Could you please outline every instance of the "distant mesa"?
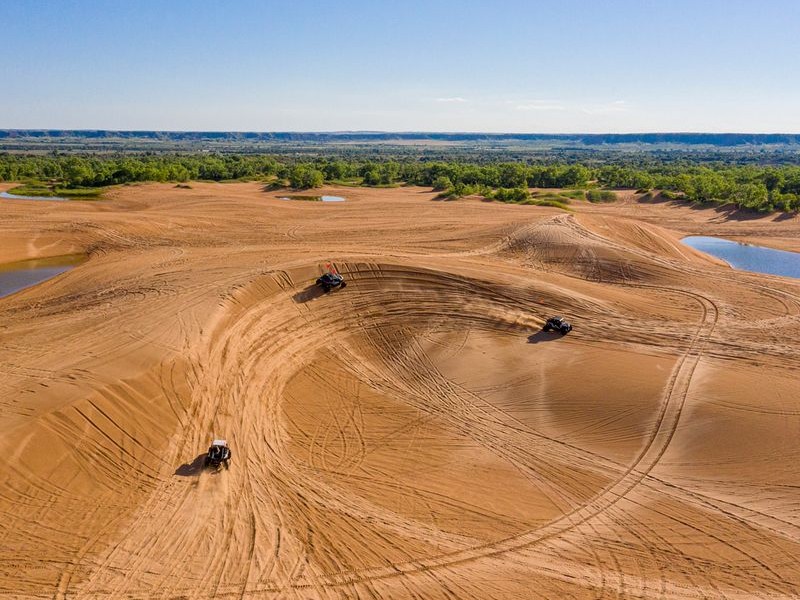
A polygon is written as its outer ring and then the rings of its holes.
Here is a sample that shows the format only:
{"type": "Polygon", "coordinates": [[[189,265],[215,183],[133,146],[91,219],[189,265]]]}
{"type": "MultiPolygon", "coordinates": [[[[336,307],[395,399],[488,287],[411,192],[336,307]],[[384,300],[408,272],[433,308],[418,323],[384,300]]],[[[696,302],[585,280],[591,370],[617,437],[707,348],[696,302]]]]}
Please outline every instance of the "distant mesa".
{"type": "Polygon", "coordinates": [[[712,146],[717,147],[780,145],[800,145],[800,134],[704,133],[556,134],[522,133],[473,133],[411,132],[370,132],[356,131],[334,132],[243,132],[155,131],[71,130],[20,129],[1,129],[0,140],[12,141],[59,139],[77,139],[94,140],[107,139],[152,140],[178,142],[224,141],[233,142],[317,142],[321,143],[362,141],[427,141],[466,142],[485,141],[562,142],[589,146],[627,144],[712,146]]]}

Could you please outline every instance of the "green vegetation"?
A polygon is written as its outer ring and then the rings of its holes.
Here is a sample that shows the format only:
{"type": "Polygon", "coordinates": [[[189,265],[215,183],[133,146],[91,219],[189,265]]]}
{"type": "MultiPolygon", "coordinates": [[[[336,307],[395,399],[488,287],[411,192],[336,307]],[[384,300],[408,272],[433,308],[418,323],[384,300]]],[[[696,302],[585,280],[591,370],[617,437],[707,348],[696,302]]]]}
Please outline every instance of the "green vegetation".
{"type": "Polygon", "coordinates": [[[289,182],[291,186],[296,189],[306,189],[320,187],[324,182],[324,174],[319,170],[308,165],[300,164],[291,168],[289,174],[289,182]]]}
{"type": "Polygon", "coordinates": [[[303,201],[318,202],[322,201],[322,196],[306,195],[289,195],[282,198],[299,201],[303,201]]]}
{"type": "Polygon", "coordinates": [[[93,197],[105,186],[147,181],[184,183],[191,180],[231,181],[242,180],[271,182],[273,188],[288,185],[296,189],[312,189],[327,183],[356,186],[392,187],[405,184],[431,187],[440,192],[440,197],[450,199],[478,195],[506,202],[523,202],[537,199],[530,195],[529,189],[563,189],[556,198],[545,199],[563,204],[584,198],[594,202],[614,201],[615,196],[611,189],[640,190],[647,201],[646,190],[652,190],[650,199],[660,192],[662,198],[714,205],[729,205],[746,210],[800,212],[800,167],[796,164],[733,164],[717,161],[709,162],[683,154],[678,157],[654,155],[627,157],[612,155],[581,162],[535,162],[531,159],[496,162],[487,158],[470,162],[459,155],[449,160],[433,160],[425,155],[394,155],[360,158],[335,153],[310,157],[306,155],[220,154],[70,154],[26,155],[0,153],[0,181],[19,181],[27,185],[14,190],[25,195],[55,195],[71,197],[93,197]]]}
{"type": "Polygon", "coordinates": [[[66,188],[40,183],[32,182],[9,189],[8,193],[21,196],[48,197],[63,197],[79,199],[84,199],[97,198],[104,192],[103,188],[66,188]]]}
{"type": "Polygon", "coordinates": [[[591,189],[585,192],[585,196],[587,200],[594,203],[603,202],[614,202],[617,198],[616,194],[612,191],[608,190],[595,189],[591,189]]]}
{"type": "Polygon", "coordinates": [[[446,175],[441,175],[435,179],[432,185],[433,189],[437,191],[444,191],[453,190],[453,185],[450,179],[446,175]]]}
{"type": "Polygon", "coordinates": [[[555,207],[567,211],[571,211],[571,210],[565,201],[555,196],[549,196],[547,197],[537,197],[523,202],[523,204],[541,206],[555,207]]]}
{"type": "Polygon", "coordinates": [[[756,166],[698,165],[680,163],[676,164],[658,164],[646,169],[613,165],[603,166],[597,170],[597,181],[606,187],[637,189],[659,189],[666,200],[686,200],[697,203],[731,205],[738,208],[767,212],[775,211],[800,212],[800,166],[756,166]]]}
{"type": "Polygon", "coordinates": [[[566,190],[561,192],[561,195],[567,198],[574,200],[581,200],[586,199],[586,190],[566,190]]]}
{"type": "MultiPolygon", "coordinates": [[[[486,199],[518,204],[555,207],[565,210],[571,210],[568,206],[572,192],[552,192],[548,193],[532,192],[526,187],[504,188],[494,189],[488,186],[479,184],[475,185],[469,185],[458,183],[439,194],[438,198],[450,200],[473,195],[481,196],[486,199]]],[[[579,197],[583,198],[582,190],[579,197]]]]}
{"type": "Polygon", "coordinates": [[[13,188],[8,190],[8,193],[15,195],[26,196],[49,197],[57,196],[55,189],[44,184],[28,183],[13,188]]]}
{"type": "Polygon", "coordinates": [[[524,187],[508,188],[502,188],[502,187],[486,195],[487,199],[493,199],[505,202],[522,203],[531,199],[531,195],[528,189],[524,187]]]}

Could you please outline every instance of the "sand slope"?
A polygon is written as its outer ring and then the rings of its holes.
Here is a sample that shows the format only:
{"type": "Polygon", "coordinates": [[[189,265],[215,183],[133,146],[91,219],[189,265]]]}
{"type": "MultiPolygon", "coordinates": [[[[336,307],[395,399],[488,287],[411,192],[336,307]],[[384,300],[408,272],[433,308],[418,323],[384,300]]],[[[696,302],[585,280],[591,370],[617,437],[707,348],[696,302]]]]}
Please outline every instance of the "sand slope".
{"type": "Polygon", "coordinates": [[[0,301],[0,596],[24,598],[790,598],[800,595],[800,443],[800,354],[800,281],[741,273],[679,244],[682,232],[735,235],[790,247],[800,232],[799,219],[732,220],[721,213],[660,204],[577,205],[577,212],[467,201],[441,202],[422,189],[339,189],[344,205],[281,201],[255,184],[192,184],[190,191],[160,184],[123,188],[101,203],[1,202],[2,262],[85,251],[90,258],[74,270],[0,301]],[[203,472],[201,458],[212,436],[227,437],[234,451],[230,471],[203,472]],[[312,283],[331,260],[350,282],[346,289],[323,296],[312,283]],[[576,329],[565,339],[538,331],[551,314],[569,315],[576,329]]]}

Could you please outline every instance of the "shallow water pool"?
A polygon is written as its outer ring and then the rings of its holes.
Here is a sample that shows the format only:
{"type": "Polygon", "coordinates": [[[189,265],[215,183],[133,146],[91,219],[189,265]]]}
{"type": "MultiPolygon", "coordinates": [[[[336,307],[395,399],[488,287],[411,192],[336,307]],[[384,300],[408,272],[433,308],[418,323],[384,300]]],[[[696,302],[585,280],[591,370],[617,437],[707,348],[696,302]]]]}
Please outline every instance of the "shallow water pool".
{"type": "Polygon", "coordinates": [[[778,250],[755,245],[745,244],[720,238],[705,236],[689,236],[682,239],[683,243],[695,249],[712,255],[725,261],[736,269],[795,278],[800,278],[800,253],[778,250]]]}
{"type": "Polygon", "coordinates": [[[328,195],[292,195],[288,196],[283,196],[278,198],[279,200],[296,201],[323,202],[344,202],[347,200],[343,197],[328,195]]]}
{"type": "Polygon", "coordinates": [[[5,265],[0,265],[0,298],[47,280],[71,269],[84,260],[82,255],[70,255],[59,257],[21,261],[5,265]]]}
{"type": "Polygon", "coordinates": [[[7,192],[0,192],[0,198],[10,199],[15,200],[27,200],[50,201],[67,201],[68,198],[53,196],[28,196],[11,194],[7,192]]]}

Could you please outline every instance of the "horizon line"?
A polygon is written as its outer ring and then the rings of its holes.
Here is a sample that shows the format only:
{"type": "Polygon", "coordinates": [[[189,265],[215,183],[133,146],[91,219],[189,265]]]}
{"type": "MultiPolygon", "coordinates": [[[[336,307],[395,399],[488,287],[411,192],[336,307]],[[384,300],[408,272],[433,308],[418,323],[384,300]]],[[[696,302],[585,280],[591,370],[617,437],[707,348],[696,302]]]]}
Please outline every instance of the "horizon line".
{"type": "Polygon", "coordinates": [[[0,130],[6,132],[44,132],[48,131],[77,132],[145,133],[151,132],[160,133],[225,133],[248,134],[314,134],[337,135],[351,134],[368,135],[383,135],[387,134],[408,135],[420,134],[433,135],[484,135],[507,136],[511,135],[540,136],[578,136],[601,135],[777,135],[800,136],[800,132],[778,131],[691,131],[687,130],[681,131],[644,131],[622,132],[615,131],[595,132],[542,132],[461,130],[457,131],[415,130],[261,130],[187,129],[129,129],[107,128],[69,128],[47,127],[25,128],[7,127],[0,130]]]}

